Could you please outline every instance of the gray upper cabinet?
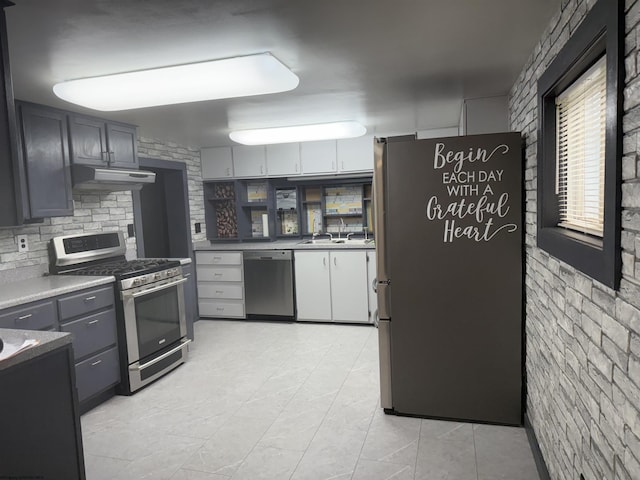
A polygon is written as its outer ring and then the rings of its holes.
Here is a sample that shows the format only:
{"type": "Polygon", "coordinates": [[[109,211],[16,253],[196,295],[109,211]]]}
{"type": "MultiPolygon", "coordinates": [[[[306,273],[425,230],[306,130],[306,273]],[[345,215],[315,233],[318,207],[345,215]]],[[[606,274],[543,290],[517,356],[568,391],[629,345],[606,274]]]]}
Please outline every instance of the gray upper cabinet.
{"type": "Polygon", "coordinates": [[[110,122],[101,119],[71,114],[69,120],[71,144],[71,159],[73,164],[78,164],[119,168],[138,168],[136,128],[134,126],[110,122]]]}
{"type": "Polygon", "coordinates": [[[24,183],[22,190],[24,197],[24,217],[29,218],[39,218],[61,216],[72,216],[73,207],[67,125],[67,115],[63,112],[45,107],[17,102],[20,146],[19,155],[25,174],[22,176],[24,183]]]}
{"type": "Polygon", "coordinates": [[[69,124],[71,136],[71,145],[72,163],[77,164],[100,166],[107,166],[108,162],[105,126],[105,122],[101,120],[73,115],[69,117],[69,124]]]}
{"type": "Polygon", "coordinates": [[[0,206],[0,226],[8,226],[17,225],[22,222],[21,204],[19,200],[18,182],[17,157],[16,122],[13,91],[10,72],[4,8],[13,4],[8,1],[0,0],[0,71],[0,110],[0,206]]]}
{"type": "Polygon", "coordinates": [[[138,168],[137,147],[137,136],[136,127],[122,124],[110,122],[106,124],[107,134],[107,144],[109,148],[110,166],[116,168],[138,168]]]}

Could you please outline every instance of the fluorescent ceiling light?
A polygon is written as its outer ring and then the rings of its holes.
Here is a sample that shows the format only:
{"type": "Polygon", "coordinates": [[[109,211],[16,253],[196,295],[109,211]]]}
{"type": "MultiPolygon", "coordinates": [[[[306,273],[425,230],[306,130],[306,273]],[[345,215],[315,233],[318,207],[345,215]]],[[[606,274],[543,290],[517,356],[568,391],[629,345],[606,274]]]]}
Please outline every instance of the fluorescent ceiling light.
{"type": "Polygon", "coordinates": [[[199,101],[283,92],[296,88],[299,82],[299,78],[269,53],[264,53],[226,59],[95,77],[68,81],[56,84],[53,88],[54,93],[63,100],[89,108],[104,111],[113,111],[199,101]]]}
{"type": "Polygon", "coordinates": [[[271,128],[248,130],[243,130],[230,132],[229,136],[234,141],[246,145],[258,145],[284,143],[310,141],[334,139],[358,137],[366,133],[366,128],[357,122],[351,121],[306,125],[271,128]]]}

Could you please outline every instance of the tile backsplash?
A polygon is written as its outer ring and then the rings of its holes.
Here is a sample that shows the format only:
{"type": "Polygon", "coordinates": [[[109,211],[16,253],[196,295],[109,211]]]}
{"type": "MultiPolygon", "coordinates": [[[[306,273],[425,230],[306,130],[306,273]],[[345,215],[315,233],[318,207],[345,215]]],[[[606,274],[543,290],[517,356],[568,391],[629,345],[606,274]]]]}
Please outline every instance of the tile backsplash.
{"type": "MultiPolygon", "coordinates": [[[[0,283],[39,276],[48,271],[48,241],[56,236],[105,231],[126,231],[127,224],[133,223],[132,193],[127,191],[98,194],[88,194],[74,195],[74,215],[67,217],[56,217],[26,226],[0,229],[0,283]],[[29,252],[18,252],[17,235],[27,235],[29,252]]],[[[127,256],[133,258],[136,254],[135,238],[128,238],[127,243],[127,256]]]]}

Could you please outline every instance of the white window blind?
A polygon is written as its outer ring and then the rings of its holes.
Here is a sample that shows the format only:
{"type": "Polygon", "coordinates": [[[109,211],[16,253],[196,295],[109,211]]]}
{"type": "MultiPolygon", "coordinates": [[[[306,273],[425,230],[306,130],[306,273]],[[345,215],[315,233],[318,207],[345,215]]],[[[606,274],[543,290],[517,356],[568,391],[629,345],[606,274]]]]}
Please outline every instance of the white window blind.
{"type": "Polygon", "coordinates": [[[557,130],[556,194],[558,195],[560,220],[559,226],[602,237],[603,233],[604,205],[604,177],[606,106],[606,56],[602,58],[556,98],[557,130]]]}

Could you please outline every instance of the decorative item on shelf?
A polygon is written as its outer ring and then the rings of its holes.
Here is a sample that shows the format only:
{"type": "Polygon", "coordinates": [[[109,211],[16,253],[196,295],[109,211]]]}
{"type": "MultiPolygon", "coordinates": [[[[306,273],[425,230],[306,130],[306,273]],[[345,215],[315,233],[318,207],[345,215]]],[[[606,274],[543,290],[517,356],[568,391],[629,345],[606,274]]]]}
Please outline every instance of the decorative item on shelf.
{"type": "Polygon", "coordinates": [[[298,235],[298,219],[297,212],[293,210],[279,210],[278,212],[281,228],[280,234],[285,235],[298,235]]]}
{"type": "Polygon", "coordinates": [[[216,210],[216,221],[217,233],[219,238],[233,238],[237,237],[237,219],[235,205],[231,200],[220,204],[216,210]]]}
{"type": "Polygon", "coordinates": [[[267,202],[267,182],[252,182],[247,184],[247,202],[251,203],[256,202],[267,202]]]}
{"type": "Polygon", "coordinates": [[[231,199],[231,200],[235,199],[235,191],[233,183],[220,183],[214,185],[214,197],[217,199],[231,199]]]}
{"type": "Polygon", "coordinates": [[[268,215],[265,209],[252,209],[250,213],[251,217],[251,236],[255,238],[267,237],[269,236],[268,215]]]}
{"type": "Polygon", "coordinates": [[[276,192],[276,205],[278,210],[285,210],[289,209],[294,210],[297,208],[297,198],[295,189],[278,189],[276,192]]]}
{"type": "Polygon", "coordinates": [[[341,187],[327,187],[325,190],[325,209],[326,215],[362,215],[362,190],[361,186],[343,186],[341,187]]]}
{"type": "Polygon", "coordinates": [[[323,230],[322,225],[323,224],[322,217],[322,212],[320,206],[313,208],[307,208],[307,229],[308,233],[320,232],[323,230]]]}

